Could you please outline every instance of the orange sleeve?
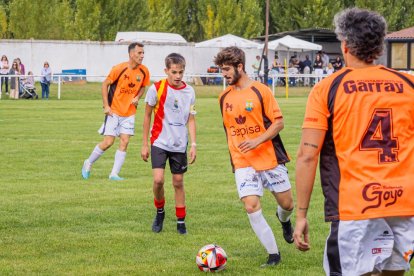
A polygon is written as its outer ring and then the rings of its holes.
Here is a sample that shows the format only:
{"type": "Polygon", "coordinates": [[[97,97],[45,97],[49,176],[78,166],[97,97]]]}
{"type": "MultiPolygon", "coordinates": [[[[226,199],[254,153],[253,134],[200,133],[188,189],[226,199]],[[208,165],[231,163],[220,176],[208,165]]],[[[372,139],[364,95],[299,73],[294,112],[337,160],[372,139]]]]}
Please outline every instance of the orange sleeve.
{"type": "Polygon", "coordinates": [[[330,115],[327,104],[327,93],[324,93],[324,91],[320,85],[316,85],[312,90],[309,95],[306,107],[305,115],[303,124],[301,128],[309,128],[327,130],[328,128],[328,119],[330,115]]]}
{"type": "Polygon", "coordinates": [[[111,84],[118,78],[121,71],[120,68],[122,68],[122,67],[118,65],[113,67],[112,68],[106,79],[110,81],[111,84]]]}
{"type": "Polygon", "coordinates": [[[148,68],[145,66],[143,66],[145,73],[145,79],[143,81],[143,86],[149,86],[150,84],[150,74],[148,68]]]}

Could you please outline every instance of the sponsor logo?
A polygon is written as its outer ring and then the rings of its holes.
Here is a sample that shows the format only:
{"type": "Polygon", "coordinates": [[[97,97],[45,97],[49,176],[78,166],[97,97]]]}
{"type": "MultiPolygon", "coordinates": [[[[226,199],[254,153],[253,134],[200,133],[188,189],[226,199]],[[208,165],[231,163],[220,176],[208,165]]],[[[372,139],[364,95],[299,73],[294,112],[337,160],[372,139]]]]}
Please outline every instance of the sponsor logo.
{"type": "Polygon", "coordinates": [[[228,110],[232,111],[233,107],[233,105],[228,103],[226,103],[225,105],[225,109],[226,113],[228,110]]]}
{"type": "Polygon", "coordinates": [[[379,183],[370,183],[366,184],[362,191],[362,196],[365,201],[369,202],[373,202],[373,204],[366,206],[360,213],[364,213],[370,209],[374,209],[382,207],[382,206],[387,207],[395,204],[399,198],[403,195],[403,190],[402,186],[383,185],[379,183]]]}
{"type": "Polygon", "coordinates": [[[135,94],[136,92],[136,90],[128,87],[129,88],[124,88],[123,86],[120,90],[120,93],[131,94],[135,94]]]}
{"type": "Polygon", "coordinates": [[[407,263],[410,262],[410,261],[413,257],[414,251],[412,250],[408,250],[410,251],[404,252],[404,259],[407,263]]]}
{"type": "Polygon", "coordinates": [[[305,117],[304,121],[307,122],[318,122],[318,118],[305,117]]]}
{"type": "Polygon", "coordinates": [[[404,86],[402,82],[393,81],[389,80],[361,80],[357,81],[351,80],[343,83],[343,88],[345,93],[350,94],[356,92],[384,92],[403,93],[404,89],[404,86]]]}
{"type": "Polygon", "coordinates": [[[130,88],[134,88],[135,86],[135,84],[131,82],[131,83],[128,84],[129,89],[130,88]]]}
{"type": "Polygon", "coordinates": [[[235,120],[237,124],[244,124],[246,121],[246,117],[241,115],[238,116],[240,117],[236,117],[235,120]]]}
{"type": "Polygon", "coordinates": [[[242,190],[242,189],[250,187],[251,188],[257,188],[258,186],[258,184],[256,183],[249,183],[243,182],[240,186],[240,190],[242,190]]]}
{"type": "Polygon", "coordinates": [[[251,100],[247,100],[245,106],[245,110],[249,112],[251,112],[253,109],[253,101],[251,100]]]}
{"type": "Polygon", "coordinates": [[[247,135],[255,133],[260,132],[260,126],[258,125],[254,126],[241,128],[237,128],[233,126],[230,127],[230,132],[231,136],[241,136],[242,138],[247,135]]]}
{"type": "Polygon", "coordinates": [[[373,255],[377,254],[381,254],[382,250],[382,248],[372,248],[372,253],[373,255]]]}
{"type": "MultiPolygon", "coordinates": [[[[388,230],[384,230],[382,234],[378,235],[374,240],[375,241],[392,241],[394,238],[393,234],[391,232],[390,234],[388,230]]],[[[383,252],[390,249],[382,248],[382,253],[385,253],[383,252]]]]}

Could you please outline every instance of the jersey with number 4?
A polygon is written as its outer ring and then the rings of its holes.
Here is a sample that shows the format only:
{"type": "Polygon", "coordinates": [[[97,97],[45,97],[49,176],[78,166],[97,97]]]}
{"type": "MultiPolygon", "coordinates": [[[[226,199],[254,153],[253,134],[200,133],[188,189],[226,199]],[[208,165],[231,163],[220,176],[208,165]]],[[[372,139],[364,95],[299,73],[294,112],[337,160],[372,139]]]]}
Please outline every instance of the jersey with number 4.
{"type": "Polygon", "coordinates": [[[357,69],[346,67],[317,84],[309,95],[303,127],[327,130],[320,156],[320,169],[322,186],[325,198],[325,217],[327,221],[339,220],[356,220],[395,216],[414,216],[414,77],[382,66],[375,66],[367,68],[357,69]]]}

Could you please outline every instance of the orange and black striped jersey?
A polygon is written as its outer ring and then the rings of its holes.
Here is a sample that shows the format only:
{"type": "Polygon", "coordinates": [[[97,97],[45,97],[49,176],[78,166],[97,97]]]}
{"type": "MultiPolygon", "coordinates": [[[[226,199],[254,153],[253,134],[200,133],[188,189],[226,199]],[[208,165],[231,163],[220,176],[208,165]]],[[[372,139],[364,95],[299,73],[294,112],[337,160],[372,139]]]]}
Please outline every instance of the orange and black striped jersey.
{"type": "Polygon", "coordinates": [[[304,121],[303,128],[327,130],[320,156],[320,169],[322,186],[325,198],[325,216],[327,221],[338,220],[356,220],[394,216],[414,216],[414,77],[382,66],[375,66],[367,68],[357,69],[346,67],[317,84],[309,95],[304,121]]]}
{"type": "Polygon", "coordinates": [[[266,170],[274,168],[279,164],[290,162],[279,134],[273,139],[261,144],[257,148],[246,153],[242,153],[238,147],[240,143],[247,139],[252,139],[262,135],[273,122],[278,118],[282,118],[282,114],[278,104],[268,87],[255,80],[248,88],[241,90],[235,90],[233,86],[229,86],[219,97],[220,107],[223,119],[223,123],[227,138],[233,169],[248,167],[252,167],[256,170],[266,170]]]}
{"type": "Polygon", "coordinates": [[[136,69],[129,69],[128,62],[124,62],[113,67],[108,76],[107,77],[111,84],[109,90],[108,97],[108,101],[112,111],[119,116],[127,117],[136,114],[136,107],[132,103],[133,98],[136,97],[141,88],[150,84],[150,76],[147,67],[141,64],[136,69]]]}

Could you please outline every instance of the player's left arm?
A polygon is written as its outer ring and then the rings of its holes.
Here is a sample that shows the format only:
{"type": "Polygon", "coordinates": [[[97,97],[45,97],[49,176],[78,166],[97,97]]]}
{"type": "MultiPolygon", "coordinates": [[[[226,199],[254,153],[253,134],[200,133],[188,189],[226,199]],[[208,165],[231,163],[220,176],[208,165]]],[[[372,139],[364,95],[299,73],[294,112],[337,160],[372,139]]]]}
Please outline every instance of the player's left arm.
{"type": "Polygon", "coordinates": [[[138,105],[138,103],[140,99],[144,93],[145,91],[145,87],[141,87],[139,91],[138,92],[137,96],[134,97],[132,101],[132,103],[136,108],[138,105]]]}
{"type": "Polygon", "coordinates": [[[195,115],[190,113],[188,121],[188,125],[189,135],[191,140],[190,157],[189,164],[193,164],[195,162],[196,158],[196,126],[195,115]]]}

